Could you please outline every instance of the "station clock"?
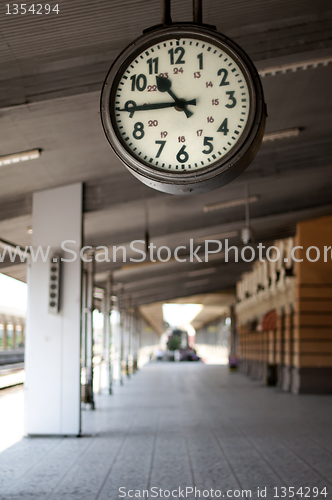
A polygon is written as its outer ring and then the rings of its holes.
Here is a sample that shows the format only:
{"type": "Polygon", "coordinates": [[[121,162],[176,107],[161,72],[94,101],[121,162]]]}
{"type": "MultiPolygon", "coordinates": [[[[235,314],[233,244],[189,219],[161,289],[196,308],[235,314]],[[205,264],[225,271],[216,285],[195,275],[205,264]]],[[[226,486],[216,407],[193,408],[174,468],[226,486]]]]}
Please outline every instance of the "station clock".
{"type": "Polygon", "coordinates": [[[116,154],[129,170],[146,185],[161,191],[174,194],[202,193],[222,186],[230,182],[248,166],[256,155],[263,137],[266,113],[262,88],[258,73],[250,59],[238,45],[213,29],[193,24],[172,24],[171,26],[154,28],[146,32],[123,51],[113,64],[105,80],[101,97],[101,118],[106,137],[116,154]]]}

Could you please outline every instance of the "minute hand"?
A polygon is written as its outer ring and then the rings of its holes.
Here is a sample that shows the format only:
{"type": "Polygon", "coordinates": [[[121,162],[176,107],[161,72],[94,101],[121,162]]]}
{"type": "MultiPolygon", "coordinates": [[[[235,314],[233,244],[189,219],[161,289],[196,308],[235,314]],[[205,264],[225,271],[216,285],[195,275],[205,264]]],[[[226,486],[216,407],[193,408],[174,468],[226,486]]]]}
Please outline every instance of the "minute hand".
{"type": "MultiPolygon", "coordinates": [[[[127,106],[126,105],[124,109],[119,109],[119,111],[127,111],[131,113],[132,114],[137,111],[151,110],[167,108],[174,107],[178,105],[179,104],[175,101],[175,102],[154,103],[139,105],[133,105],[127,106]]],[[[187,105],[188,104],[192,105],[196,105],[196,99],[193,99],[189,101],[182,101],[183,105],[187,105]]]]}

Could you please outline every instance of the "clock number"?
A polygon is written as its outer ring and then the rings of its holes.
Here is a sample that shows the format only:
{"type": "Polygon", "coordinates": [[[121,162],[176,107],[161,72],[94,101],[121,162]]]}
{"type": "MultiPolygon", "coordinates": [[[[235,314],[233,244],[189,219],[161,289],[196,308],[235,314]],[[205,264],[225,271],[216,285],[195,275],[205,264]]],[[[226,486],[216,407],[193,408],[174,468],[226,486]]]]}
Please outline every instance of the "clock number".
{"type": "Polygon", "coordinates": [[[201,76],[201,75],[200,71],[196,71],[198,72],[194,72],[194,78],[200,78],[201,76]]]}
{"type": "Polygon", "coordinates": [[[198,129],[200,130],[197,130],[196,134],[197,132],[197,136],[202,136],[203,129],[198,129]]]}
{"type": "Polygon", "coordinates": [[[184,163],[188,161],[189,157],[188,153],[185,151],[186,145],[183,145],[181,149],[179,151],[176,156],[177,161],[181,162],[179,163],[184,163]]]}
{"type": "Polygon", "coordinates": [[[217,131],[218,132],[222,132],[225,134],[223,135],[227,135],[229,131],[228,126],[228,120],[229,119],[225,118],[220,126],[217,131]]]}
{"type": "Polygon", "coordinates": [[[155,141],[155,144],[159,144],[160,146],[157,153],[156,158],[159,158],[164,147],[166,143],[166,141],[162,141],[159,140],[155,141]]]}
{"type": "Polygon", "coordinates": [[[158,121],[156,120],[149,120],[148,122],[148,126],[150,127],[154,127],[158,126],[158,121]]]}
{"type": "Polygon", "coordinates": [[[230,109],[234,107],[235,107],[235,106],[237,102],[235,98],[234,99],[234,95],[235,91],[227,91],[226,93],[229,97],[229,98],[232,102],[231,104],[227,104],[224,106],[230,109]]]}
{"type": "Polygon", "coordinates": [[[179,136],[178,138],[178,142],[185,142],[185,137],[183,136],[179,136]]]}
{"type": "Polygon", "coordinates": [[[153,74],[153,71],[156,75],[158,72],[158,57],[157,57],[153,59],[151,58],[147,60],[147,64],[149,65],[149,73],[150,75],[153,74]]]}
{"type": "Polygon", "coordinates": [[[161,131],[160,135],[161,133],[161,138],[163,138],[167,137],[168,133],[167,131],[161,131]]]}
{"type": "Polygon", "coordinates": [[[212,99],[212,105],[219,105],[219,99],[212,99]]]}
{"type": "Polygon", "coordinates": [[[132,75],[130,78],[131,82],[132,80],[131,91],[135,91],[136,87],[137,89],[137,90],[141,92],[144,91],[147,85],[147,79],[145,75],[144,74],[140,74],[137,76],[138,75],[132,75]]]}
{"type": "Polygon", "coordinates": [[[212,116],[208,116],[210,117],[207,117],[207,122],[209,123],[213,123],[214,122],[214,118],[212,116]]]}
{"type": "Polygon", "coordinates": [[[138,140],[142,139],[143,138],[145,134],[144,130],[144,126],[142,122],[136,122],[134,126],[133,135],[134,138],[138,140]]]}
{"type": "Polygon", "coordinates": [[[210,154],[213,150],[213,145],[211,141],[213,140],[213,137],[204,137],[203,145],[206,146],[208,146],[208,149],[206,150],[202,150],[202,153],[206,154],[210,154]]]}
{"type": "Polygon", "coordinates": [[[206,83],[206,88],[213,87],[213,85],[211,81],[207,82],[206,83]]]}
{"type": "Polygon", "coordinates": [[[219,76],[223,75],[220,83],[219,86],[222,86],[229,85],[229,82],[226,81],[228,75],[228,71],[224,68],[223,68],[218,71],[218,76],[219,76]]]}
{"type": "Polygon", "coordinates": [[[131,91],[135,91],[136,87],[136,75],[132,75],[130,79],[132,82],[131,91]]]}
{"type": "Polygon", "coordinates": [[[168,51],[168,52],[170,55],[170,63],[171,65],[176,64],[184,64],[185,62],[183,59],[183,57],[185,53],[185,49],[182,47],[178,47],[174,50],[173,48],[168,51]],[[179,54],[176,61],[174,63],[174,54],[177,54],[178,52],[179,54]]]}
{"type": "Polygon", "coordinates": [[[199,69],[202,70],[203,68],[203,53],[201,53],[197,55],[197,57],[199,60],[199,69]]]}
{"type": "Polygon", "coordinates": [[[129,112],[129,117],[132,118],[134,114],[136,106],[136,102],[132,100],[130,100],[126,102],[124,106],[124,109],[129,112]]]}

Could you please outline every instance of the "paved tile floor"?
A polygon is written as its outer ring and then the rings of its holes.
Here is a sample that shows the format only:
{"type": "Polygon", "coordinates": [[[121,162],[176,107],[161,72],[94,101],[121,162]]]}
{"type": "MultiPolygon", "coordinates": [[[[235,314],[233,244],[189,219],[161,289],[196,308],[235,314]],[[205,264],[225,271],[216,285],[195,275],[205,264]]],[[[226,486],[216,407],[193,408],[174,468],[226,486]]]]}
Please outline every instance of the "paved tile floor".
{"type": "MultiPolygon", "coordinates": [[[[24,401],[23,386],[17,386],[0,391],[0,453],[11,446],[15,443],[23,438],[24,432],[24,414],[23,416],[24,401]]],[[[0,478],[1,476],[1,468],[0,470],[0,478]]]]}
{"type": "MultiPolygon", "coordinates": [[[[259,498],[292,498],[292,486],[296,493],[294,498],[331,498],[332,490],[332,396],[294,396],[262,385],[236,373],[228,373],[227,367],[188,363],[157,363],[146,366],[122,387],[116,388],[114,396],[97,396],[96,401],[97,411],[83,411],[83,438],[25,438],[0,454],[0,500],[103,500],[143,496],[143,490],[149,490],[149,498],[186,497],[186,488],[196,488],[196,498],[213,498],[220,497],[245,498],[248,494],[241,490],[251,490],[251,498],[258,498],[257,488],[267,488],[259,498]]],[[[195,491],[187,489],[187,498],[195,498],[195,491]]]]}

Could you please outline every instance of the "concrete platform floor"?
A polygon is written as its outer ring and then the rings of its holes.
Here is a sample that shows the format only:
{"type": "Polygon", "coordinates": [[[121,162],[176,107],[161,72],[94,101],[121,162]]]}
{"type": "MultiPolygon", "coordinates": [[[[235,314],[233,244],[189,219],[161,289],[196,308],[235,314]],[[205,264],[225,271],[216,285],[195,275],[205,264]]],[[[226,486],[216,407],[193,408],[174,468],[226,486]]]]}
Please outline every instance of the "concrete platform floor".
{"type": "MultiPolygon", "coordinates": [[[[146,366],[122,387],[117,387],[113,396],[96,396],[96,411],[83,411],[83,438],[25,438],[0,454],[0,500],[101,500],[134,497],[139,498],[137,491],[149,490],[149,498],[176,498],[186,498],[185,488],[196,487],[196,498],[246,498],[249,494],[241,493],[243,489],[252,491],[251,498],[258,498],[257,489],[267,487],[266,498],[292,498],[292,491],[281,488],[295,487],[295,498],[331,498],[332,488],[332,396],[293,396],[262,385],[236,373],[228,373],[227,367],[188,363],[157,363],[146,366]],[[162,488],[161,496],[155,492],[162,488]]],[[[188,490],[187,498],[195,498],[194,493],[188,490]]]]}

